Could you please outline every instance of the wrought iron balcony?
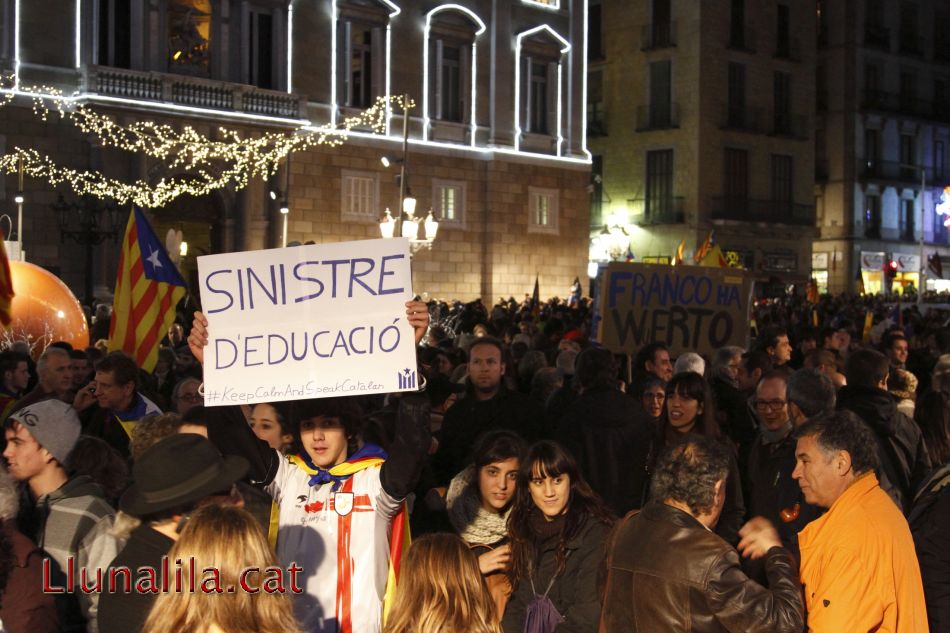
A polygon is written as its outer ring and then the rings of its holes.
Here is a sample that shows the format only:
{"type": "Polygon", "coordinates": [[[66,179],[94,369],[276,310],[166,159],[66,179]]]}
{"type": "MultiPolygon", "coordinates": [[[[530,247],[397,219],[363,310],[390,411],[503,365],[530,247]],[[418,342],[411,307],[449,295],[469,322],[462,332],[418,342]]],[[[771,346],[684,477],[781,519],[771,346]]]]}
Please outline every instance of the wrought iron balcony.
{"type": "Polygon", "coordinates": [[[641,50],[645,51],[676,47],[676,21],[669,22],[656,22],[641,26],[641,50]]]}
{"type": "Polygon", "coordinates": [[[723,103],[720,122],[720,128],[726,130],[735,130],[756,133],[760,133],[764,131],[763,118],[763,112],[761,108],[739,107],[723,103]]]}
{"type": "Polygon", "coordinates": [[[735,197],[713,197],[712,219],[728,220],[746,222],[772,223],[803,226],[813,226],[815,222],[815,205],[798,204],[790,201],[776,200],[763,200],[735,197]]]}
{"type": "Polygon", "coordinates": [[[632,212],[632,221],[639,226],[648,226],[670,224],[680,224],[685,221],[684,204],[685,198],[681,197],[664,196],[653,198],[640,198],[628,200],[628,205],[632,212]]]}
{"type": "Polygon", "coordinates": [[[679,121],[678,104],[672,103],[667,106],[661,107],[646,105],[637,107],[637,131],[644,131],[668,129],[674,129],[679,127],[679,121]]]}

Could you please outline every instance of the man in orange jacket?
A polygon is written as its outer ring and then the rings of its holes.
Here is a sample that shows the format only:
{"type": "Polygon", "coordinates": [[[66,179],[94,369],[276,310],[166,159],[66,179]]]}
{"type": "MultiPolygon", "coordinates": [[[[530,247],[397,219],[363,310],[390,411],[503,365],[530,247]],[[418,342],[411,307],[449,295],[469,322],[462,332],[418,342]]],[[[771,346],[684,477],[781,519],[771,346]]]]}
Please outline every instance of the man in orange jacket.
{"type": "Polygon", "coordinates": [[[806,423],[797,430],[796,465],[792,477],[798,481],[807,502],[829,509],[824,515],[808,524],[799,535],[801,555],[801,575],[808,614],[808,631],[816,633],[839,633],[843,631],[873,631],[892,633],[919,633],[928,631],[925,603],[920,572],[909,527],[901,511],[879,485],[874,471],[878,464],[877,444],[870,428],[850,412],[839,410],[833,414],[816,418],[806,423]]]}

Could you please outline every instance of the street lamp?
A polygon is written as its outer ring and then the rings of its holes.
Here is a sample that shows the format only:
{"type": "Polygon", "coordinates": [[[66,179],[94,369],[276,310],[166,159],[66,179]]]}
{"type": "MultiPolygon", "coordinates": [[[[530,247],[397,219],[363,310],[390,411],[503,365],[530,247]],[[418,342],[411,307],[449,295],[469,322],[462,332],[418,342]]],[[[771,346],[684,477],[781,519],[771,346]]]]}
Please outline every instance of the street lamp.
{"type": "Polygon", "coordinates": [[[381,157],[381,163],[387,168],[396,162],[400,165],[399,184],[399,204],[395,219],[387,208],[379,224],[381,236],[385,238],[400,236],[409,239],[413,254],[422,248],[429,249],[437,236],[438,224],[430,210],[424,221],[415,217],[417,201],[412,194],[408,184],[408,131],[410,103],[409,95],[403,95],[403,137],[401,158],[381,157]],[[419,238],[420,222],[423,226],[425,233],[424,238],[419,238]]]}
{"type": "Polygon", "coordinates": [[[111,238],[114,242],[118,237],[121,219],[119,208],[112,202],[105,202],[87,195],[76,202],[66,202],[61,193],[56,202],[49,206],[57,213],[61,242],[64,243],[67,238],[85,247],[86,270],[85,275],[85,300],[88,305],[93,305],[93,247],[111,238]]]}

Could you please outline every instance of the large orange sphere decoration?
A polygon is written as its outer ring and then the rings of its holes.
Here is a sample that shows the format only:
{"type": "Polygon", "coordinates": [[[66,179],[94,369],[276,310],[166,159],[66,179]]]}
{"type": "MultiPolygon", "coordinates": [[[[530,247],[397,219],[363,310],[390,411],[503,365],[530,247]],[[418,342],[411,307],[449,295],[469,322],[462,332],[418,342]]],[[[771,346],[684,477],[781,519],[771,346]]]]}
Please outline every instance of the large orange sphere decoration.
{"type": "Polygon", "coordinates": [[[15,295],[12,301],[12,324],[1,333],[5,343],[23,340],[28,342],[35,358],[52,342],[57,341],[68,341],[74,348],[83,349],[89,345],[89,331],[81,305],[67,286],[57,277],[41,267],[23,261],[11,261],[10,265],[15,295]]]}

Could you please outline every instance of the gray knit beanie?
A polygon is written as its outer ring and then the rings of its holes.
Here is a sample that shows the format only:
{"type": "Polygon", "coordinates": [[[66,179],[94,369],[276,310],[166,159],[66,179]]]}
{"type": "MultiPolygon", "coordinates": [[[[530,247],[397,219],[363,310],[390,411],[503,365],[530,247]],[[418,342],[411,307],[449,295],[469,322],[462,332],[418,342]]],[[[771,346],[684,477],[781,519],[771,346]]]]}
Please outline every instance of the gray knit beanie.
{"type": "Polygon", "coordinates": [[[24,426],[41,447],[45,448],[61,465],[65,466],[80,434],[81,424],[76,410],[70,405],[55,399],[46,399],[17,410],[8,417],[24,426]]]}

